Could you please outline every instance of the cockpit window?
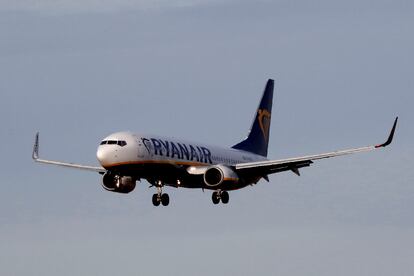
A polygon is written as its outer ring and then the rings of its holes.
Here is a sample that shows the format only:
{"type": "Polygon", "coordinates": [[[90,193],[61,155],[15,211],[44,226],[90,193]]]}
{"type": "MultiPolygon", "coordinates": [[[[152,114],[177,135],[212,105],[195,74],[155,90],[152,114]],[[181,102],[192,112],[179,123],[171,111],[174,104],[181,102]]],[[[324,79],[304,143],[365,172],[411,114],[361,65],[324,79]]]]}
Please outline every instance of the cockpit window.
{"type": "Polygon", "coordinates": [[[101,142],[100,145],[106,145],[104,144],[113,145],[118,145],[122,147],[127,145],[126,141],[122,140],[116,141],[118,140],[105,140],[101,142]]]}

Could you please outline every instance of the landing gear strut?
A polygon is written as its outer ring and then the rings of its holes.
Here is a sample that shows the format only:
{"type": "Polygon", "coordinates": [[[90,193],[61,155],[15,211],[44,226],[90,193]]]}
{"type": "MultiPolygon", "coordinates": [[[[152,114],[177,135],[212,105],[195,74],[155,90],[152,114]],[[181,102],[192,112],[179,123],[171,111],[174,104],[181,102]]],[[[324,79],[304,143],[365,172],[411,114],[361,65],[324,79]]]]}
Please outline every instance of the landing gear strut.
{"type": "Polygon", "coordinates": [[[220,190],[212,193],[212,200],[213,204],[217,204],[221,201],[223,204],[227,204],[229,201],[229,195],[227,191],[220,191],[220,190]]]}
{"type": "Polygon", "coordinates": [[[157,189],[157,193],[152,195],[152,202],[154,206],[158,206],[161,204],[164,206],[168,206],[169,204],[169,195],[166,193],[162,193],[162,189],[163,185],[161,181],[157,181],[156,184],[157,189]]]}

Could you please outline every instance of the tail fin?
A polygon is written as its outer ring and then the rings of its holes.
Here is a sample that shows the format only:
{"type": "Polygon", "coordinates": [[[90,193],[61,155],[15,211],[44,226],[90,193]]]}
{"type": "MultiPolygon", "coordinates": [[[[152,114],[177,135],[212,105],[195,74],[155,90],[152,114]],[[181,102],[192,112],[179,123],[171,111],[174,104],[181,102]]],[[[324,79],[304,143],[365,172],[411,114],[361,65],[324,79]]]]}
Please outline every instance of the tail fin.
{"type": "Polygon", "coordinates": [[[268,152],[268,143],[269,139],[271,118],[274,84],[274,80],[269,79],[266,85],[264,92],[249,133],[246,139],[239,143],[233,146],[232,148],[246,151],[261,155],[266,157],[268,152]]]}

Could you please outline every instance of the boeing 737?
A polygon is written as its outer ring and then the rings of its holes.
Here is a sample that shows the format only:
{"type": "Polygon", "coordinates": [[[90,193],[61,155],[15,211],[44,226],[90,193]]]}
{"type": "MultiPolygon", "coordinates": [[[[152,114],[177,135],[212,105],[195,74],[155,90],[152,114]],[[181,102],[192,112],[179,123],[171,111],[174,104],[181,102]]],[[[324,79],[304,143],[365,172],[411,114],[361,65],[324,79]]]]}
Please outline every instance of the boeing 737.
{"type": "Polygon", "coordinates": [[[268,175],[275,173],[290,171],[300,176],[299,169],[310,166],[313,162],[317,160],[379,149],[387,146],[392,142],[397,123],[398,116],[395,120],[387,140],[381,144],[285,159],[273,160],[267,159],[273,97],[274,81],[269,79],[266,85],[252,125],[246,138],[230,148],[225,148],[171,138],[145,134],[128,132],[116,132],[103,139],[97,149],[97,158],[101,166],[97,167],[42,159],[39,158],[39,132],[36,136],[32,157],[36,162],[92,171],[103,175],[102,185],[105,190],[118,193],[131,193],[136,186],[136,182],[145,179],[157,190],[152,197],[153,206],[168,206],[170,201],[169,195],[163,192],[163,187],[168,186],[178,188],[195,188],[212,190],[212,201],[215,205],[221,202],[225,204],[229,202],[229,191],[237,190],[257,183],[262,179],[269,181],[268,175]]]}

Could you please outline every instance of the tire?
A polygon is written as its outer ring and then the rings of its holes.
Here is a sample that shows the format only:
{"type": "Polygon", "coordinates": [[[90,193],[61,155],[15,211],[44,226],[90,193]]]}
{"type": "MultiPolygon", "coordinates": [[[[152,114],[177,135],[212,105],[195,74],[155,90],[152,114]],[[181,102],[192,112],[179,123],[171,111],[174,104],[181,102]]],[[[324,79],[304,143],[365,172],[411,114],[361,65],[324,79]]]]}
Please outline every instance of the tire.
{"type": "Polygon", "coordinates": [[[221,194],[221,200],[223,204],[227,204],[229,201],[229,193],[227,191],[223,191],[221,194]]]}
{"type": "Polygon", "coordinates": [[[158,198],[158,194],[153,194],[152,198],[152,202],[154,206],[159,206],[160,204],[160,202],[158,198]]]}
{"type": "Polygon", "coordinates": [[[161,197],[161,202],[163,206],[168,206],[169,204],[169,195],[165,193],[166,194],[162,194],[161,197]]]}
{"type": "Polygon", "coordinates": [[[215,205],[219,203],[220,201],[220,199],[217,192],[213,192],[212,195],[212,201],[214,205],[215,203],[215,205]]]}

